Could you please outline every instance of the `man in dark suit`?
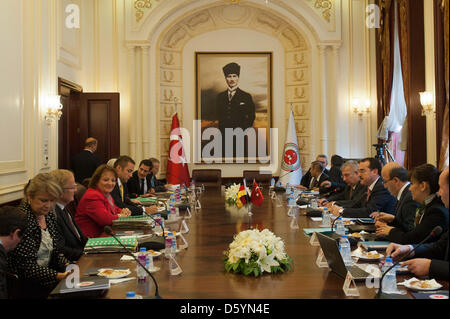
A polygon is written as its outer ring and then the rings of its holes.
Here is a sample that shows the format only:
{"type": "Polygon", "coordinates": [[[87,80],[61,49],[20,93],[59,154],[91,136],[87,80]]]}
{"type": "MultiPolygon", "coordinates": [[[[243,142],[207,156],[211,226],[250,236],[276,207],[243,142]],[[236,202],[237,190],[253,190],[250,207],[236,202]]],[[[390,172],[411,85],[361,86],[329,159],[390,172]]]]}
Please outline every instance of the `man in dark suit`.
{"type": "Polygon", "coordinates": [[[61,245],[61,250],[69,261],[77,261],[82,256],[87,239],[71,215],[68,209],[68,205],[74,201],[74,197],[77,190],[77,185],[75,182],[74,175],[69,170],[55,170],[50,173],[53,177],[54,176],[63,190],[61,197],[56,201],[55,210],[57,218],[57,228],[62,238],[60,243],[61,245]]]}
{"type": "Polygon", "coordinates": [[[150,172],[152,168],[152,162],[149,160],[142,160],[138,168],[138,170],[133,173],[132,177],[128,180],[127,185],[129,194],[131,198],[138,197],[147,197],[151,195],[152,187],[150,172]]]}
{"type": "Polygon", "coordinates": [[[84,150],[77,154],[72,158],[72,171],[74,172],[76,183],[82,183],[84,179],[89,178],[92,176],[96,169],[101,164],[101,160],[94,154],[96,152],[98,144],[97,140],[91,137],[85,140],[85,146],[84,150]]]}
{"type": "Polygon", "coordinates": [[[384,186],[381,178],[379,174],[381,173],[381,165],[378,159],[372,158],[364,158],[359,165],[359,176],[363,185],[367,186],[367,193],[357,202],[356,202],[354,207],[349,208],[345,208],[335,205],[330,208],[331,213],[336,216],[340,216],[352,218],[368,218],[373,212],[378,211],[393,214],[396,201],[396,198],[392,196],[384,186]]]}
{"type": "MultiPolygon", "coordinates": [[[[308,188],[310,185],[312,176],[311,175],[310,169],[309,169],[302,178],[299,186],[298,187],[298,188],[303,189],[308,189],[308,188]]],[[[316,161],[322,162],[321,163],[323,167],[323,172],[327,175],[329,175],[329,171],[326,167],[328,166],[328,160],[327,155],[323,154],[321,154],[316,157],[316,161]]]]}
{"type": "Polygon", "coordinates": [[[171,186],[171,184],[166,184],[162,181],[159,180],[155,177],[158,175],[160,166],[160,162],[157,158],[153,158],[148,159],[150,160],[152,164],[152,168],[150,171],[149,176],[151,184],[151,193],[160,192],[166,192],[171,186]]]}
{"type": "Polygon", "coordinates": [[[129,198],[128,191],[127,182],[132,176],[134,169],[135,161],[128,156],[121,156],[115,161],[114,168],[118,176],[117,182],[111,194],[113,198],[115,205],[120,208],[127,208],[131,211],[131,215],[134,216],[143,215],[146,211],[146,213],[151,214],[156,212],[157,208],[156,206],[142,207],[138,202],[134,202],[129,198]]]}
{"type": "Polygon", "coordinates": [[[358,170],[358,162],[351,160],[349,160],[342,165],[342,171],[343,179],[346,184],[346,186],[341,192],[333,194],[325,198],[319,199],[319,204],[325,206],[329,208],[334,205],[338,205],[344,208],[350,207],[355,207],[356,203],[359,203],[363,195],[367,194],[367,187],[361,184],[359,175],[358,170]]]}
{"type": "MultiPolygon", "coordinates": [[[[449,242],[448,231],[441,236],[439,240],[433,243],[424,244],[408,257],[416,257],[403,263],[405,264],[410,272],[417,276],[428,276],[435,279],[449,281],[449,261],[448,256],[449,242]]],[[[441,174],[439,178],[439,190],[438,194],[447,209],[449,208],[449,170],[447,167],[441,174]]],[[[407,254],[411,254],[411,251],[417,246],[407,245],[402,245],[391,243],[386,250],[386,254],[396,259],[399,259],[407,254]]]]}
{"type": "Polygon", "coordinates": [[[414,222],[416,214],[416,210],[421,205],[412,199],[412,195],[409,190],[410,184],[408,180],[408,171],[397,163],[392,162],[385,165],[382,170],[382,176],[384,184],[391,194],[397,198],[397,202],[395,208],[394,215],[388,214],[381,212],[380,213],[376,212],[371,214],[371,217],[376,218],[377,236],[387,236],[392,228],[400,228],[406,232],[412,231],[414,228],[414,222]]]}
{"type": "Polygon", "coordinates": [[[244,139],[244,154],[237,154],[237,150],[236,145],[238,145],[237,136],[233,136],[233,131],[239,128],[243,131],[252,127],[256,116],[255,113],[255,105],[251,95],[239,88],[240,66],[236,63],[233,62],[228,64],[223,67],[223,71],[228,89],[218,94],[216,100],[216,114],[218,121],[218,127],[222,135],[222,156],[229,157],[233,157],[237,156],[240,157],[248,155],[248,141],[244,139]],[[225,154],[227,144],[231,145],[233,141],[233,154],[225,154]],[[228,139],[226,138],[227,128],[231,129],[229,133],[228,139]]]}
{"type": "Polygon", "coordinates": [[[25,232],[27,224],[27,218],[25,213],[21,210],[15,207],[9,206],[0,207],[0,299],[8,299],[9,295],[8,294],[8,276],[9,270],[7,264],[7,252],[14,250],[21,240],[22,234],[25,232]]]}
{"type": "Polygon", "coordinates": [[[319,188],[320,184],[324,182],[329,180],[328,174],[324,173],[324,169],[321,162],[317,161],[315,161],[311,163],[310,168],[311,180],[309,185],[308,188],[309,189],[317,191],[319,188]]]}

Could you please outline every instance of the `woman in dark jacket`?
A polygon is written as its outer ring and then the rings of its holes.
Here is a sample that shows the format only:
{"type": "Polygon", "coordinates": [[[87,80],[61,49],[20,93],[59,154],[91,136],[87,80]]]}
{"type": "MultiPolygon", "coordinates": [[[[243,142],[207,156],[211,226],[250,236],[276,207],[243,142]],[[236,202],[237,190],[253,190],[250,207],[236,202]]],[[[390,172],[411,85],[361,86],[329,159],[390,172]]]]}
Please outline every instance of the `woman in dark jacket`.
{"type": "Polygon", "coordinates": [[[60,249],[61,245],[61,237],[57,229],[56,217],[53,211],[56,199],[60,197],[62,193],[62,189],[51,175],[47,173],[42,173],[33,178],[24,189],[25,198],[20,207],[27,215],[27,228],[19,245],[12,251],[8,254],[8,261],[11,267],[19,277],[20,285],[20,298],[30,298],[35,299],[46,298],[51,291],[55,288],[59,281],[65,279],[68,274],[65,270],[69,263],[60,249]]]}
{"type": "MultiPolygon", "coordinates": [[[[439,189],[439,172],[432,164],[424,164],[417,167],[412,171],[410,176],[411,184],[409,189],[412,195],[413,200],[420,203],[420,207],[416,210],[416,215],[413,230],[408,232],[400,228],[392,227],[385,225],[377,228],[377,235],[384,238],[389,241],[400,244],[417,244],[427,237],[436,226],[441,226],[444,232],[448,231],[449,213],[436,193],[439,189]]],[[[440,238],[430,238],[429,242],[437,241],[440,238]]]]}

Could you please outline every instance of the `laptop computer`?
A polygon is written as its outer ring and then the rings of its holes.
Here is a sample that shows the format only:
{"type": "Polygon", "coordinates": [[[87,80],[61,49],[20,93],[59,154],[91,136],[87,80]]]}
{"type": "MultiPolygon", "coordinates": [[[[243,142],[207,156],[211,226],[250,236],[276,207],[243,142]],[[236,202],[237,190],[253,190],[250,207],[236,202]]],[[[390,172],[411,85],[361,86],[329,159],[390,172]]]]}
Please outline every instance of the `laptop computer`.
{"type": "Polygon", "coordinates": [[[317,233],[318,239],[322,250],[329,266],[332,271],[336,273],[339,277],[345,278],[348,272],[350,272],[354,280],[357,281],[365,280],[367,278],[372,275],[360,268],[356,266],[346,266],[344,262],[340,253],[338,245],[335,239],[329,237],[320,233],[317,233]]]}

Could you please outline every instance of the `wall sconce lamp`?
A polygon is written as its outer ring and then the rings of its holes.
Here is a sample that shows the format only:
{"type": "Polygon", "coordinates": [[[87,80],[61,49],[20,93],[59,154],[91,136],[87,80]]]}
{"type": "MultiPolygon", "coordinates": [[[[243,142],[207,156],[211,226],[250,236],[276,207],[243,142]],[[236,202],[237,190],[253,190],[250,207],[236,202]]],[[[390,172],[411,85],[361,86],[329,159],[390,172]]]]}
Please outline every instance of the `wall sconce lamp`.
{"type": "Polygon", "coordinates": [[[433,102],[433,93],[428,91],[424,91],[426,92],[420,92],[420,102],[422,106],[422,116],[424,116],[432,114],[435,112],[433,102]]]}
{"type": "Polygon", "coordinates": [[[356,98],[352,100],[352,106],[353,112],[357,114],[361,117],[365,114],[363,113],[369,113],[371,109],[370,100],[368,99],[361,100],[357,98],[356,98]]]}
{"type": "Polygon", "coordinates": [[[63,105],[62,105],[60,100],[61,96],[57,95],[59,96],[48,96],[45,101],[44,105],[47,109],[46,113],[44,117],[47,125],[50,126],[53,121],[57,122],[60,118],[61,118],[63,105]]]}

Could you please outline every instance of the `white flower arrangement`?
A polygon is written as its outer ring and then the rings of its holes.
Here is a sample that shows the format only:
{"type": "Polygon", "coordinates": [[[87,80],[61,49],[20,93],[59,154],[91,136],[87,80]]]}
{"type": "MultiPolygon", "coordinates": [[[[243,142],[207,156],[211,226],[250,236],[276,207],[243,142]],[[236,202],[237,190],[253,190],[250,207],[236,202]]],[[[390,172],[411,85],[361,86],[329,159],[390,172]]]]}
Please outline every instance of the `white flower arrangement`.
{"type": "Polygon", "coordinates": [[[241,231],[239,234],[234,237],[234,241],[229,246],[229,250],[225,252],[224,263],[227,272],[242,273],[246,275],[252,274],[256,277],[266,272],[271,273],[284,272],[290,269],[292,260],[285,252],[284,242],[267,229],[260,231],[257,229],[241,231]]]}

